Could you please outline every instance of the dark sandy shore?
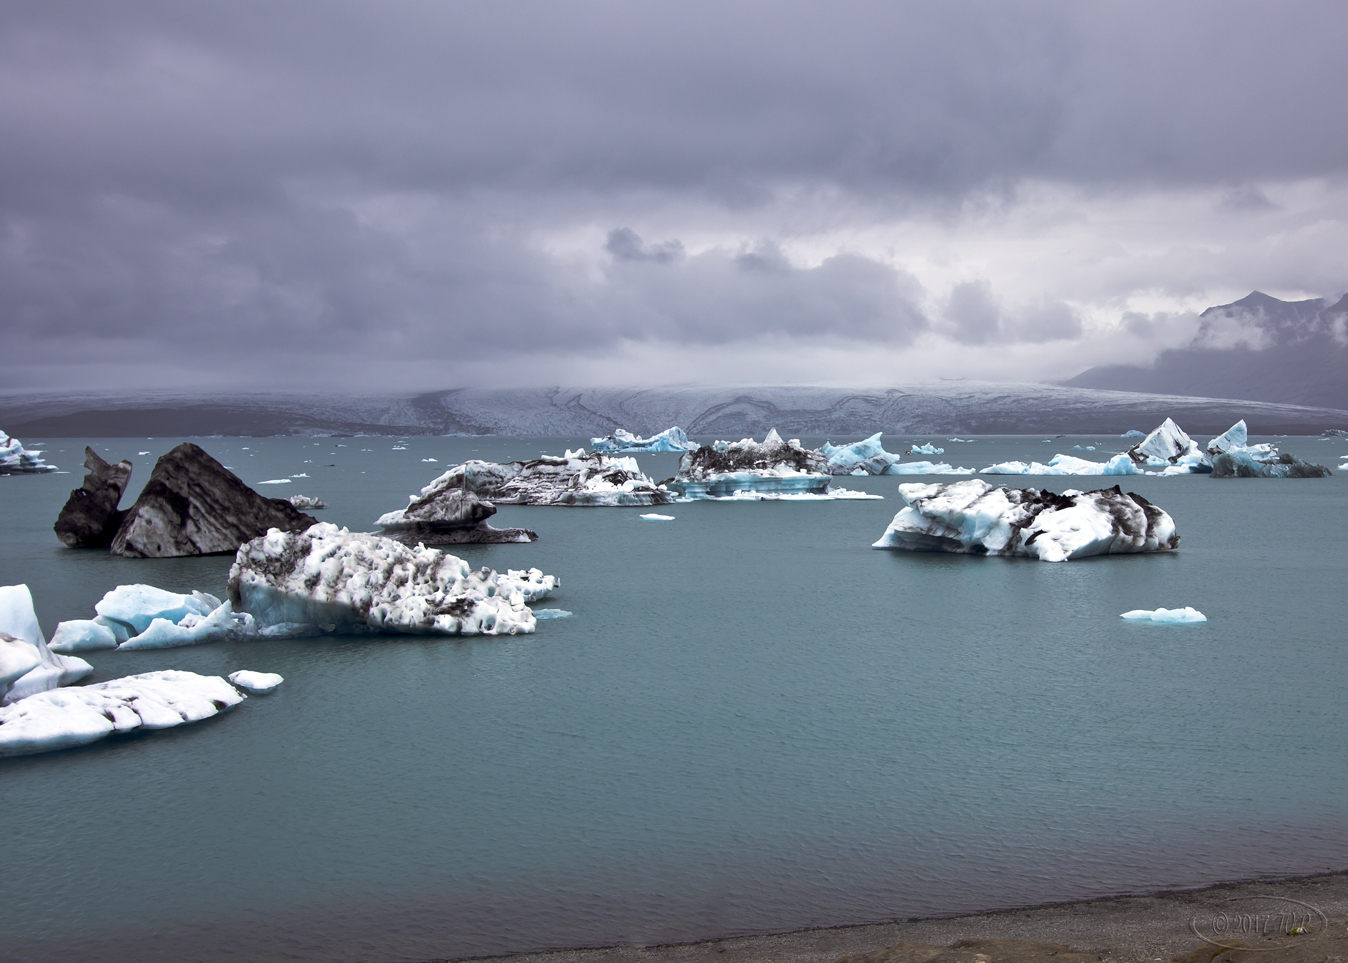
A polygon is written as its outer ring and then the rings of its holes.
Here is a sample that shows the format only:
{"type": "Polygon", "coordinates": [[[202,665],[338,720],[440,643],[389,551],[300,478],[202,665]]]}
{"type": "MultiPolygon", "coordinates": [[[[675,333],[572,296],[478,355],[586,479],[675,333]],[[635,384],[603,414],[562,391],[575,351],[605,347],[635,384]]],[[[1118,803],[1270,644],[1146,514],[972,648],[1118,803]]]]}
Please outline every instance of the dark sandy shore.
{"type": "MultiPolygon", "coordinates": [[[[511,963],[798,963],[834,963],[846,955],[863,956],[848,963],[1006,963],[1052,960],[1056,951],[1001,941],[1040,941],[1058,944],[1107,963],[1182,959],[1188,963],[1348,963],[1348,871],[1328,875],[1224,884],[1197,890],[1180,890],[1024,908],[964,916],[833,928],[656,947],[616,947],[511,955],[491,959],[511,963]],[[877,952],[904,942],[944,947],[968,938],[995,941],[948,949],[938,956],[933,949],[909,945],[890,955],[877,952]],[[1287,932],[1302,926],[1305,932],[1287,932]]],[[[1081,958],[1057,954],[1064,962],[1081,958]]]]}

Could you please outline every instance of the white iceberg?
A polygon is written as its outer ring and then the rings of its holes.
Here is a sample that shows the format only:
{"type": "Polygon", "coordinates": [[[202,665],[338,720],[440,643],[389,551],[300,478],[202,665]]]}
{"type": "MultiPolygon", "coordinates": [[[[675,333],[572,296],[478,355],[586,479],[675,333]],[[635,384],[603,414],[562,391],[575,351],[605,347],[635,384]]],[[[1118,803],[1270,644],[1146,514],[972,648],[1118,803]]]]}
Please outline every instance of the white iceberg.
{"type": "Polygon", "coordinates": [[[698,500],[725,501],[783,501],[796,502],[842,500],[883,500],[883,496],[857,490],[830,487],[824,492],[776,492],[768,490],[755,489],[735,491],[727,495],[713,495],[703,496],[698,500]]]}
{"type": "Polygon", "coordinates": [[[1136,621],[1148,621],[1165,624],[1178,624],[1207,622],[1206,615],[1193,608],[1188,606],[1178,609],[1132,610],[1121,615],[1122,619],[1136,621]]]}
{"type": "Polygon", "coordinates": [[[1146,433],[1135,429],[1131,429],[1122,434],[1120,437],[1127,439],[1134,439],[1132,438],[1142,439],[1146,438],[1146,433]]]}
{"type": "Polygon", "coordinates": [[[993,465],[982,470],[982,474],[1021,475],[1046,475],[1055,476],[1076,475],[1080,476],[1103,475],[1134,475],[1142,473],[1126,452],[1115,456],[1105,463],[1095,462],[1064,454],[1057,454],[1047,463],[1010,461],[993,465]]]}
{"type": "Polygon", "coordinates": [[[539,608],[534,610],[535,618],[541,620],[546,620],[559,619],[571,617],[573,613],[569,611],[557,608],[539,608]]]}
{"type": "Polygon", "coordinates": [[[241,546],[229,575],[229,595],[234,611],[252,614],[262,635],[268,627],[287,626],[286,634],[316,634],[327,631],[375,631],[432,634],[512,634],[533,632],[536,620],[526,603],[548,597],[559,581],[535,569],[498,573],[487,568],[473,570],[463,559],[423,546],[410,547],[388,537],[356,533],[321,522],[302,533],[286,533],[276,529],[241,546]]]}
{"type": "Polygon", "coordinates": [[[248,670],[239,670],[230,674],[227,678],[231,683],[252,693],[261,694],[273,691],[283,683],[284,679],[281,675],[274,673],[257,672],[248,670]]]}
{"type": "MultiPolygon", "coordinates": [[[[902,456],[884,450],[881,441],[882,433],[878,432],[861,441],[838,446],[826,442],[819,451],[825,458],[824,471],[831,475],[849,475],[972,474],[973,469],[955,468],[949,464],[926,461],[902,462],[902,456]]],[[[943,453],[943,449],[926,450],[929,446],[910,449],[913,453],[943,453]]]]}
{"type": "Polygon", "coordinates": [[[172,669],[136,675],[93,685],[58,689],[35,694],[11,705],[0,707],[0,756],[32,754],[87,744],[115,733],[169,728],[206,719],[247,698],[223,679],[172,669]]]}
{"type": "Polygon", "coordinates": [[[910,449],[910,454],[916,454],[935,455],[944,454],[944,449],[936,447],[930,443],[915,446],[910,449]]]}
{"type": "Polygon", "coordinates": [[[188,615],[207,616],[221,606],[221,600],[204,592],[195,591],[189,594],[178,594],[144,584],[121,585],[107,593],[95,606],[96,613],[103,618],[124,623],[136,634],[143,633],[155,619],[177,623],[188,615]]]}
{"type": "Polygon", "coordinates": [[[326,503],[319,497],[297,494],[289,497],[288,500],[295,508],[303,510],[308,509],[327,509],[326,503]]]}
{"type": "Polygon", "coordinates": [[[1165,551],[1177,547],[1180,540],[1171,517],[1138,494],[1124,494],[1117,488],[1088,492],[1071,492],[1060,495],[1035,489],[996,488],[979,478],[946,484],[902,484],[898,489],[909,506],[900,511],[873,547],[909,551],[1033,557],[1045,561],[1061,561],[1103,554],[1165,551]]]}
{"type": "Polygon", "coordinates": [[[204,616],[191,612],[175,622],[167,618],[155,618],[145,630],[119,646],[118,651],[157,649],[196,645],[234,639],[250,638],[258,634],[253,619],[249,614],[234,612],[231,603],[225,602],[204,616]]]}
{"type": "Polygon", "coordinates": [[[60,622],[49,644],[51,651],[64,654],[82,651],[108,649],[115,649],[119,643],[118,635],[106,623],[95,620],[72,620],[60,622]]]}
{"type": "Polygon", "coordinates": [[[684,431],[679,426],[674,426],[648,438],[641,438],[623,429],[614,430],[613,435],[599,438],[591,438],[591,450],[597,453],[651,453],[680,452],[696,450],[697,444],[689,441],[684,431]]]}
{"type": "Polygon", "coordinates": [[[671,521],[675,520],[675,516],[652,513],[642,514],[639,516],[642,520],[655,521],[671,521]]]}
{"type": "Polygon", "coordinates": [[[1202,473],[1211,472],[1212,464],[1206,452],[1169,417],[1136,445],[1126,452],[1137,465],[1165,469],[1165,474],[1202,473]],[[1171,467],[1180,471],[1170,472],[1171,467]]]}
{"type": "Polygon", "coordinates": [[[272,485],[291,484],[293,479],[287,478],[281,478],[279,479],[273,479],[260,481],[256,484],[263,485],[272,485]]]}
{"type": "Polygon", "coordinates": [[[57,471],[57,467],[46,463],[41,456],[43,451],[26,449],[19,440],[0,430],[0,475],[11,474],[25,474],[48,473],[57,471]]]}
{"type": "Polygon", "coordinates": [[[92,672],[92,666],[83,659],[51,652],[39,625],[28,586],[22,585],[0,586],[0,702],[14,702],[54,688],[71,684],[92,672]]]}

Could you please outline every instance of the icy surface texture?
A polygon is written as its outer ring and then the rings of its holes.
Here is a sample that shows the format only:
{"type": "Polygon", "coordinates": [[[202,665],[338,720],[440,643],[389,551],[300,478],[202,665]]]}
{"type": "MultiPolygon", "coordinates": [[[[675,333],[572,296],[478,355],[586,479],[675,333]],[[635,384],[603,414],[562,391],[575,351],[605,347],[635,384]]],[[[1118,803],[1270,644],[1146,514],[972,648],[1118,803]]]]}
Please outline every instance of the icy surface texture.
{"type": "Polygon", "coordinates": [[[1011,461],[990,466],[982,470],[982,474],[1023,475],[1134,475],[1143,473],[1126,453],[1122,453],[1103,463],[1095,462],[1064,454],[1057,454],[1047,463],[1011,461]]]}
{"type": "Polygon", "coordinates": [[[678,474],[667,485],[687,499],[723,498],[743,494],[758,493],[777,496],[809,494],[822,495],[827,491],[830,477],[826,472],[827,458],[821,451],[803,449],[797,439],[784,442],[775,429],[769,431],[761,444],[748,437],[738,442],[717,441],[684,454],[678,474]]]}
{"type": "Polygon", "coordinates": [[[913,446],[910,450],[912,454],[937,455],[944,454],[944,448],[939,448],[930,443],[919,445],[913,446]]]}
{"type": "Polygon", "coordinates": [[[316,522],[283,499],[268,498],[258,494],[198,446],[186,442],[159,458],[144,489],[127,513],[111,546],[111,554],[135,557],[173,557],[233,552],[243,543],[272,529],[301,530],[316,522]]]}
{"type": "Polygon", "coordinates": [[[41,457],[42,451],[26,449],[19,440],[8,435],[4,431],[0,431],[0,475],[9,474],[29,474],[53,472],[57,470],[56,466],[47,464],[41,457]]]}
{"type": "Polygon", "coordinates": [[[231,603],[226,602],[206,614],[188,613],[176,621],[169,618],[154,618],[145,630],[127,640],[118,647],[119,651],[169,648],[253,637],[258,633],[252,615],[234,612],[231,603]]]}
{"type": "Polygon", "coordinates": [[[222,678],[182,671],[166,670],[136,675],[88,686],[67,688],[36,694],[12,705],[0,707],[0,756],[24,755],[84,745],[116,733],[169,728],[209,718],[247,698],[222,678]]]}
{"type": "Polygon", "coordinates": [[[284,679],[281,675],[274,673],[267,673],[244,670],[238,670],[227,677],[230,682],[253,693],[264,693],[271,692],[282,684],[284,679]]]}
{"type": "Polygon", "coordinates": [[[1120,435],[1121,438],[1128,439],[1142,439],[1146,438],[1147,433],[1141,431],[1136,429],[1132,429],[1120,435]]]}
{"type": "Polygon", "coordinates": [[[300,534],[275,530],[242,546],[230,571],[229,594],[235,610],[253,615],[264,634],[267,627],[282,625],[312,626],[312,634],[339,629],[439,634],[511,634],[534,631],[535,618],[525,603],[547,597],[558,583],[536,569],[499,574],[487,568],[472,570],[463,559],[424,546],[410,547],[387,537],[349,532],[330,524],[319,524],[300,534]]]}
{"type": "Polygon", "coordinates": [[[641,472],[634,458],[589,454],[582,449],[561,456],[550,456],[523,462],[495,463],[472,460],[451,469],[422,489],[421,498],[434,498],[439,493],[459,489],[496,504],[596,507],[629,506],[646,507],[673,503],[674,497],[641,472]]]}
{"type": "Polygon", "coordinates": [[[1137,494],[1123,494],[1117,487],[1085,493],[1073,492],[1061,495],[1035,489],[996,488],[979,478],[947,484],[902,484],[898,489],[909,506],[900,511],[874,547],[904,550],[1032,557],[1045,561],[1063,561],[1092,555],[1162,551],[1176,548],[1180,540],[1171,517],[1137,494]]]}
{"type": "Polygon", "coordinates": [[[320,498],[298,494],[290,496],[287,500],[296,508],[302,510],[308,509],[313,510],[327,509],[326,503],[320,498]]]}
{"type": "Polygon", "coordinates": [[[220,606],[221,600],[206,593],[178,594],[144,584],[121,585],[110,591],[94,606],[99,616],[124,623],[136,633],[144,632],[155,619],[177,622],[187,615],[206,616],[220,606]]]}
{"type": "Polygon", "coordinates": [[[455,486],[455,482],[463,482],[464,475],[451,477],[452,472],[441,476],[424,489],[420,495],[410,497],[408,508],[384,514],[376,521],[377,525],[408,545],[423,542],[427,544],[528,542],[537,539],[537,534],[527,529],[495,529],[486,522],[497,510],[495,506],[472,492],[455,486]]]}
{"type": "Polygon", "coordinates": [[[92,672],[92,666],[81,658],[53,653],[47,645],[36,616],[30,591],[26,585],[0,586],[0,701],[12,702],[77,681],[92,672]]]}
{"type": "Polygon", "coordinates": [[[1163,468],[1175,467],[1187,469],[1189,473],[1203,473],[1211,470],[1211,462],[1206,453],[1170,418],[1166,420],[1126,453],[1140,466],[1163,468]]]}
{"type": "Polygon", "coordinates": [[[54,652],[65,654],[74,652],[117,648],[119,640],[113,630],[104,623],[93,620],[72,620],[60,622],[49,644],[49,648],[54,652]]]}
{"type": "Polygon", "coordinates": [[[1220,436],[1209,441],[1206,450],[1211,455],[1239,448],[1244,448],[1248,446],[1248,430],[1245,420],[1241,419],[1220,436]]]}
{"type": "Polygon", "coordinates": [[[1159,608],[1154,610],[1132,610],[1119,616],[1125,620],[1140,621],[1148,621],[1165,624],[1178,624],[1207,622],[1206,616],[1194,608],[1185,606],[1184,608],[1172,609],[1159,608]]]}
{"type": "Polygon", "coordinates": [[[104,460],[91,447],[86,447],[84,465],[89,470],[80,488],[73,490],[58,517],[54,529],[59,539],[68,546],[76,548],[105,548],[110,545],[123,519],[124,513],[118,510],[118,504],[132,473],[132,463],[127,459],[113,465],[104,460]]]}
{"type": "Polygon", "coordinates": [[[632,433],[622,429],[615,430],[612,436],[591,438],[591,450],[597,453],[658,453],[692,451],[699,447],[696,443],[690,442],[682,428],[674,426],[648,438],[640,438],[632,433]]]}
{"type": "Polygon", "coordinates": [[[1259,450],[1267,446],[1258,446],[1254,448],[1244,448],[1220,453],[1213,458],[1212,478],[1322,478],[1332,474],[1328,468],[1306,462],[1289,453],[1271,453],[1259,450]]]}

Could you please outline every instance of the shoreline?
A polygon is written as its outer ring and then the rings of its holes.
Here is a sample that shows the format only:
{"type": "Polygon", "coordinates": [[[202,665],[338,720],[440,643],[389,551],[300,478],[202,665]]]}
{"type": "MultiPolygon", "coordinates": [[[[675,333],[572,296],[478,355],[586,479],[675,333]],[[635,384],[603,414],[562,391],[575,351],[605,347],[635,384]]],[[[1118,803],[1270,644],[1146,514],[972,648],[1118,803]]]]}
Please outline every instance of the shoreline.
{"type": "Polygon", "coordinates": [[[1322,913],[1326,925],[1316,923],[1305,937],[1265,936],[1261,946],[1258,934],[1243,939],[1252,948],[1234,957],[1270,961],[1348,959],[1348,870],[1311,875],[1235,880],[1206,886],[1009,908],[950,917],[935,917],[807,929],[789,932],[652,946],[617,946],[428,960],[423,963],[711,963],[833,963],[846,954],[872,953],[905,941],[945,946],[962,939],[1027,940],[1066,944],[1075,951],[1096,956],[1105,963],[1135,963],[1187,957],[1196,948],[1209,945],[1194,931],[1222,915],[1279,905],[1306,905],[1322,913]]]}

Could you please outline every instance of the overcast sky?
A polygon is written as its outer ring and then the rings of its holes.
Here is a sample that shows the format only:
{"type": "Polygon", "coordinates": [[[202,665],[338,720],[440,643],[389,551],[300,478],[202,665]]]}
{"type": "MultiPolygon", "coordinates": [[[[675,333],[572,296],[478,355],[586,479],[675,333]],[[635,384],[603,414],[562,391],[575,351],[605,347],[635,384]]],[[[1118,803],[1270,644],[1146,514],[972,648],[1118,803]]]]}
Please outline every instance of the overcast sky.
{"type": "Polygon", "coordinates": [[[487,384],[898,383],[949,377],[1023,381],[1071,377],[1094,363],[1144,360],[1193,336],[1195,311],[1260,290],[1285,298],[1341,295],[1348,287],[1348,100],[1342,60],[1348,4],[894,2],[538,2],[9,0],[0,7],[0,344],[7,386],[426,389],[487,384]]]}

